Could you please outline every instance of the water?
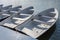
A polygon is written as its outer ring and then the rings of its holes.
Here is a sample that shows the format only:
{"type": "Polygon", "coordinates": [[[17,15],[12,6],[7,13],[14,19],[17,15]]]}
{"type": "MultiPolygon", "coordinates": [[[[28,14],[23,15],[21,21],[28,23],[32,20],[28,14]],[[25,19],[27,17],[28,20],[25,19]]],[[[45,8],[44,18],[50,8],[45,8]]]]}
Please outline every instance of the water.
{"type": "MultiPolygon", "coordinates": [[[[11,0],[13,1],[5,0],[1,0],[0,3],[1,4],[7,5],[12,4],[15,6],[22,5],[23,7],[24,8],[30,6],[34,6],[34,7],[35,13],[34,11],[35,14],[40,12],[46,9],[51,8],[56,8],[58,10],[59,14],[60,17],[60,0],[11,0]],[[8,1],[9,1],[9,2],[8,3],[8,1]]],[[[60,18],[59,16],[57,23],[56,24],[56,28],[52,36],[51,36],[49,40],[60,40],[60,20],[59,22],[60,18]]],[[[51,31],[51,33],[52,33],[52,32],[51,31]]]]}

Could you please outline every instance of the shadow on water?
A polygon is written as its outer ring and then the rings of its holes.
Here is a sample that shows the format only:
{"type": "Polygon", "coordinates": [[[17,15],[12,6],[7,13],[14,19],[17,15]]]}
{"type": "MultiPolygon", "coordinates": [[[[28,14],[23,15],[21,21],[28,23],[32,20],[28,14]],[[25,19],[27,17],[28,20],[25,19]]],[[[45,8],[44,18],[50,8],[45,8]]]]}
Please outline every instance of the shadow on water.
{"type": "Polygon", "coordinates": [[[36,39],[41,40],[49,40],[49,39],[52,35],[54,32],[56,28],[56,22],[51,28],[42,35],[36,39]]]}

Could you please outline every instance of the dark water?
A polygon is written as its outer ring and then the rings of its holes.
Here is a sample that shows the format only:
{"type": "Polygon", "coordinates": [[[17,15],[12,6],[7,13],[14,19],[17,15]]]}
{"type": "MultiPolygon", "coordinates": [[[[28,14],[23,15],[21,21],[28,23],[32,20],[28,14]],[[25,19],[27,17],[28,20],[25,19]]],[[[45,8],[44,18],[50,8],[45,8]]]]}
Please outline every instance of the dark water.
{"type": "MultiPolygon", "coordinates": [[[[58,11],[59,12],[59,17],[56,23],[56,26],[55,26],[51,29],[52,31],[50,31],[51,35],[49,35],[49,32],[47,32],[46,36],[47,35],[46,38],[45,37],[43,38],[41,37],[40,39],[48,40],[48,38],[49,38],[49,40],[60,40],[60,0],[13,0],[9,3],[8,0],[5,1],[4,0],[0,1],[1,3],[3,3],[3,4],[8,5],[8,4],[13,4],[14,6],[22,5],[24,9],[25,7],[28,7],[28,6],[34,6],[34,10],[36,11],[34,12],[35,14],[38,13],[46,9],[48,9],[48,8],[56,8],[58,11]],[[53,33],[52,31],[54,31],[53,33]],[[47,38],[47,37],[49,37],[47,38]],[[53,30],[52,29],[53,29],[53,30]]],[[[43,36],[45,36],[44,34],[43,36]]]]}

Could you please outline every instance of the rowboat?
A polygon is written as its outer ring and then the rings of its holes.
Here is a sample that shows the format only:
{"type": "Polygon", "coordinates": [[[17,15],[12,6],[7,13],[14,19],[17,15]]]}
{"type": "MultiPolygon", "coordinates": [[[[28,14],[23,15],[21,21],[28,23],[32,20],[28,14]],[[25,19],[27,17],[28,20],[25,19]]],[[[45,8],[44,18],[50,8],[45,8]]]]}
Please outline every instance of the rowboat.
{"type": "Polygon", "coordinates": [[[19,8],[21,8],[21,6],[13,7],[12,9],[12,5],[7,6],[3,7],[4,6],[0,5],[0,22],[14,14],[14,13],[10,11],[18,11],[19,8]]]}
{"type": "Polygon", "coordinates": [[[17,25],[19,26],[15,27],[15,29],[24,33],[34,38],[37,38],[43,34],[48,30],[54,25],[58,18],[58,12],[56,8],[52,8],[45,10],[32,17],[32,18],[28,20],[24,23],[21,25],[17,25]]]}
{"type": "Polygon", "coordinates": [[[32,6],[29,7],[18,11],[9,11],[15,14],[10,17],[2,21],[0,25],[1,25],[11,28],[15,28],[17,26],[22,24],[28,20],[32,17],[34,11],[32,6]]]}

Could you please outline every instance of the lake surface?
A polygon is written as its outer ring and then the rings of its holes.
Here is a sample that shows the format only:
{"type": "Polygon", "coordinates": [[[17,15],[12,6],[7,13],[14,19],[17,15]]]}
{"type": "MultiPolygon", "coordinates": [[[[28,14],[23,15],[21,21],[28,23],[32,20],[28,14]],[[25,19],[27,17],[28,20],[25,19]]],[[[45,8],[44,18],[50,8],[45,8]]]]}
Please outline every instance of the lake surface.
{"type": "Polygon", "coordinates": [[[15,6],[22,5],[23,7],[23,8],[31,6],[33,6],[35,11],[34,13],[36,14],[40,12],[49,8],[56,8],[57,9],[59,13],[59,17],[56,23],[56,28],[53,34],[50,38],[49,40],[60,40],[60,0],[13,0],[9,2],[8,3],[9,0],[4,1],[6,0],[1,0],[0,3],[1,4],[7,5],[12,4],[15,6]]]}

